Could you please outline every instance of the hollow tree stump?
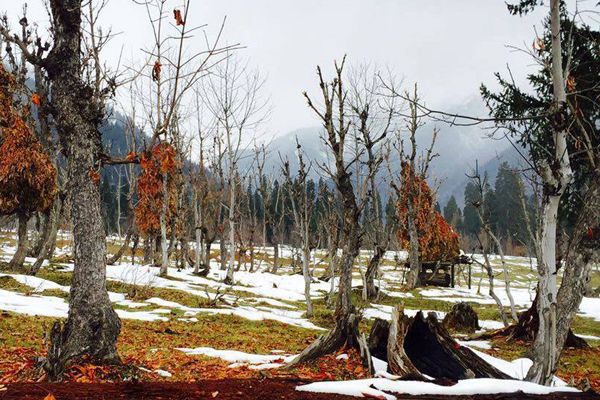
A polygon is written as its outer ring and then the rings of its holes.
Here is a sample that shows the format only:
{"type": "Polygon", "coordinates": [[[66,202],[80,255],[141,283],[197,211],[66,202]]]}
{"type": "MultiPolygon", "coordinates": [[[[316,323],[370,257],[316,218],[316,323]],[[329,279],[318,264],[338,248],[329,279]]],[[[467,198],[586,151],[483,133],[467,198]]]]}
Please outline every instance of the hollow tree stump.
{"type": "MultiPolygon", "coordinates": [[[[519,319],[517,323],[505,329],[509,340],[521,340],[529,342],[535,340],[539,327],[539,315],[537,309],[537,296],[536,296],[530,308],[519,316],[519,319]]],[[[577,336],[569,329],[564,346],[565,347],[580,349],[586,349],[590,347],[588,343],[582,338],[577,336]]]]}
{"type": "Polygon", "coordinates": [[[462,332],[473,333],[480,329],[478,321],[478,316],[472,306],[465,302],[454,304],[451,311],[446,315],[442,322],[444,327],[458,332],[462,332]]]}
{"type": "Polygon", "coordinates": [[[373,323],[369,336],[368,341],[368,347],[372,356],[382,360],[387,360],[387,350],[388,340],[390,328],[390,323],[387,321],[382,319],[376,318],[373,323]]]}
{"type": "MultiPolygon", "coordinates": [[[[425,376],[429,376],[435,379],[456,381],[467,378],[485,378],[510,379],[510,377],[486,362],[468,348],[457,343],[451,336],[447,329],[438,321],[435,313],[430,313],[426,319],[421,311],[412,319],[403,314],[402,307],[396,307],[393,312],[389,330],[387,350],[388,372],[406,379],[421,379],[426,380],[425,376]]],[[[384,330],[384,325],[380,323],[377,331],[384,330]]],[[[383,332],[377,332],[377,336],[383,336],[383,332]]]]}

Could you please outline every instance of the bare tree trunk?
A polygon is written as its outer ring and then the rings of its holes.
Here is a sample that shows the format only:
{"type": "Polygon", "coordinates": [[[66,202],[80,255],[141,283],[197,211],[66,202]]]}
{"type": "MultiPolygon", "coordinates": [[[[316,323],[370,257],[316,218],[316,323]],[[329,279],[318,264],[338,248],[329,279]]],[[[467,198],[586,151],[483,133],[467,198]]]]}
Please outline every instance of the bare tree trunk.
{"type": "Polygon", "coordinates": [[[583,208],[579,215],[575,229],[571,236],[570,247],[565,262],[565,269],[560,288],[557,295],[557,322],[556,345],[557,349],[561,350],[568,339],[570,330],[571,322],[577,311],[584,295],[586,285],[590,278],[590,274],[593,264],[599,261],[600,254],[597,241],[594,240],[594,230],[600,226],[600,183],[597,178],[591,181],[583,202],[583,208]],[[592,227],[591,236],[588,227],[592,227]]]}
{"type": "Polygon", "coordinates": [[[335,285],[336,273],[335,275],[336,268],[337,252],[337,248],[330,248],[329,255],[330,280],[330,288],[327,300],[327,305],[329,309],[333,306],[335,293],[335,285]]]}
{"type": "Polygon", "coordinates": [[[125,253],[128,248],[129,248],[129,244],[132,236],[134,233],[134,229],[133,224],[131,224],[127,232],[125,239],[123,243],[119,249],[107,262],[108,265],[112,265],[116,264],[119,260],[125,253]]]}
{"type": "Polygon", "coordinates": [[[225,240],[225,235],[221,233],[220,242],[220,248],[221,270],[225,270],[227,269],[227,265],[228,255],[227,248],[225,240]]]}
{"type": "Polygon", "coordinates": [[[144,239],[144,256],[143,260],[144,264],[149,264],[152,258],[153,252],[152,245],[152,241],[150,237],[144,239]]]}
{"type": "Polygon", "coordinates": [[[563,68],[560,5],[560,0],[550,0],[551,55],[552,57],[551,74],[553,86],[553,102],[552,111],[553,139],[555,150],[552,158],[542,170],[543,190],[540,238],[540,252],[541,258],[538,262],[539,285],[538,283],[539,297],[538,310],[540,317],[540,324],[538,333],[532,349],[533,365],[526,376],[528,380],[539,384],[550,385],[558,362],[560,351],[556,346],[557,340],[557,329],[556,240],[558,211],[560,200],[572,178],[572,173],[567,145],[567,129],[564,112],[566,108],[567,100],[563,68]]]}
{"type": "Polygon", "coordinates": [[[29,242],[27,229],[27,225],[29,220],[29,216],[25,213],[18,213],[18,244],[17,249],[11,260],[8,265],[8,269],[19,271],[23,269],[23,265],[26,257],[29,246],[29,242]]]}
{"type": "Polygon", "coordinates": [[[226,275],[224,283],[232,285],[234,281],[233,274],[234,274],[235,258],[236,251],[235,250],[235,203],[236,199],[235,182],[233,182],[233,177],[231,177],[232,181],[230,185],[229,220],[229,258],[226,275]]]}
{"type": "Polygon", "coordinates": [[[135,233],[133,237],[133,243],[131,249],[131,260],[132,264],[135,264],[136,259],[136,255],[139,243],[139,238],[140,240],[139,234],[135,233]]]}
{"type": "Polygon", "coordinates": [[[379,290],[375,284],[375,279],[379,272],[379,267],[381,263],[382,259],[385,254],[385,250],[380,244],[375,247],[373,258],[372,256],[369,262],[365,275],[365,282],[366,298],[371,299],[375,298],[378,294],[379,290]]]}
{"type": "Polygon", "coordinates": [[[152,243],[153,247],[152,252],[152,261],[154,266],[162,269],[163,262],[162,257],[162,235],[158,234],[159,235],[156,235],[153,242],[152,243]]]}
{"type": "Polygon", "coordinates": [[[310,319],[313,315],[313,307],[310,292],[311,283],[311,279],[309,267],[310,253],[310,249],[305,246],[303,249],[303,254],[302,267],[305,286],[304,284],[304,293],[307,305],[306,317],[310,319]]]}
{"type": "Polygon", "coordinates": [[[102,121],[102,107],[93,95],[94,91],[81,80],[81,6],[82,0],[65,0],[50,3],[55,41],[45,67],[52,85],[52,98],[57,111],[57,130],[68,161],[67,186],[73,225],[74,249],[75,260],[70,293],[68,318],[63,328],[60,322],[55,323],[51,331],[48,357],[44,366],[51,379],[60,376],[67,361],[73,358],[89,355],[93,361],[107,362],[120,362],[116,346],[121,327],[120,321],[110,301],[106,287],[106,246],[102,215],[99,186],[92,178],[90,173],[99,167],[99,154],[102,148],[99,126],[102,121]]]}
{"type": "Polygon", "coordinates": [[[197,197],[197,190],[194,190],[194,197],[193,201],[194,213],[194,226],[196,246],[195,259],[194,270],[194,274],[198,274],[200,269],[200,265],[202,262],[202,253],[203,249],[202,242],[201,217],[200,214],[201,212],[197,197]]]}
{"type": "Polygon", "coordinates": [[[121,179],[122,179],[120,171],[117,171],[118,180],[117,183],[116,199],[117,203],[117,230],[119,238],[122,238],[121,225],[121,192],[122,188],[121,179]]]}
{"type": "Polygon", "coordinates": [[[501,262],[503,267],[505,286],[505,290],[509,301],[512,319],[516,322],[518,321],[518,317],[515,304],[514,299],[512,295],[510,284],[510,277],[505,258],[504,253],[500,244],[500,242],[490,229],[489,235],[495,242],[498,248],[498,251],[501,258],[501,262]]]}
{"type": "Polygon", "coordinates": [[[207,268],[210,268],[211,252],[212,242],[208,240],[205,242],[204,261],[204,262],[207,268]]]}
{"type": "Polygon", "coordinates": [[[273,243],[274,254],[273,261],[273,265],[271,271],[271,273],[276,274],[279,266],[279,244],[276,240],[274,244],[273,243]]]}
{"type": "Polygon", "coordinates": [[[509,327],[509,322],[505,312],[504,311],[503,305],[499,297],[496,295],[494,287],[494,275],[493,270],[490,264],[487,253],[484,252],[485,264],[485,269],[487,273],[489,281],[489,289],[488,294],[493,298],[497,305],[499,313],[505,327],[509,327]]]}
{"type": "Polygon", "coordinates": [[[62,205],[62,201],[60,200],[60,196],[57,196],[53,205],[52,206],[48,215],[48,231],[44,233],[45,238],[35,263],[30,267],[29,274],[32,275],[36,275],[44,261],[51,258],[56,246],[56,239],[58,226],[58,222],[60,217],[62,205]]]}
{"type": "Polygon", "coordinates": [[[52,226],[51,225],[51,220],[50,216],[53,207],[52,206],[42,214],[42,221],[41,230],[39,233],[34,245],[29,247],[28,254],[31,257],[39,257],[45,242],[49,238],[52,226]]]}
{"type": "Polygon", "coordinates": [[[160,219],[161,239],[161,253],[162,259],[160,273],[161,276],[165,276],[168,275],[169,259],[169,255],[167,241],[167,224],[166,217],[169,204],[168,181],[168,176],[167,172],[163,172],[163,201],[160,219]]]}
{"type": "Polygon", "coordinates": [[[407,285],[410,289],[414,289],[420,285],[420,277],[421,263],[419,257],[419,239],[417,229],[415,224],[414,207],[410,202],[407,206],[408,212],[407,216],[409,232],[409,264],[410,266],[409,271],[406,277],[407,285]]]}

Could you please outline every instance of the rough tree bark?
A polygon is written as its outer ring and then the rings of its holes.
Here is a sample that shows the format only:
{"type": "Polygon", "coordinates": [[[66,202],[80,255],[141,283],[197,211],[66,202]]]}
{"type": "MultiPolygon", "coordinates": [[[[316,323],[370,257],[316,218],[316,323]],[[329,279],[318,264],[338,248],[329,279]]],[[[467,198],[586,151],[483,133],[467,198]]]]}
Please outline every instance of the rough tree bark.
{"type": "Polygon", "coordinates": [[[161,255],[160,276],[168,276],[169,260],[169,253],[167,241],[167,213],[170,199],[168,189],[168,175],[166,171],[162,175],[163,196],[162,207],[160,217],[161,255]]]}
{"type": "Polygon", "coordinates": [[[227,268],[227,264],[228,254],[224,233],[221,233],[219,242],[220,248],[220,255],[221,265],[220,269],[222,270],[226,270],[227,268]]]}
{"type": "Polygon", "coordinates": [[[381,244],[376,244],[373,256],[370,258],[365,275],[365,281],[366,299],[372,299],[377,297],[379,291],[375,283],[375,279],[378,274],[380,265],[386,250],[381,244]]]}
{"type": "Polygon", "coordinates": [[[81,75],[81,46],[82,0],[64,0],[50,2],[55,42],[45,64],[52,87],[52,97],[56,114],[57,130],[68,161],[67,190],[71,207],[71,216],[73,224],[74,250],[75,259],[70,292],[68,318],[64,326],[58,321],[52,328],[48,353],[44,366],[50,378],[61,376],[66,363],[73,358],[88,355],[96,362],[119,362],[116,345],[121,326],[119,319],[111,304],[106,287],[106,248],[99,188],[93,177],[92,171],[96,171],[100,168],[99,156],[102,146],[99,128],[104,116],[103,107],[94,95],[94,90],[83,82],[81,75]]]}
{"type": "Polygon", "coordinates": [[[272,265],[271,273],[276,274],[278,269],[279,263],[279,244],[277,241],[273,240],[273,247],[274,251],[273,260],[273,267],[272,265]]]}
{"type": "Polygon", "coordinates": [[[18,244],[17,249],[10,262],[9,261],[8,268],[11,270],[22,270],[29,246],[29,242],[27,229],[27,225],[29,221],[29,216],[25,213],[18,213],[18,244]]]}
{"type": "Polygon", "coordinates": [[[229,211],[228,215],[229,227],[229,258],[227,266],[226,275],[223,282],[226,284],[231,285],[234,283],[234,278],[235,254],[236,254],[235,247],[235,216],[236,194],[235,186],[236,184],[234,180],[233,173],[235,172],[232,167],[230,172],[231,174],[230,188],[229,211]]]}
{"type": "Polygon", "coordinates": [[[56,198],[54,203],[49,211],[48,220],[48,231],[43,233],[44,239],[35,263],[30,267],[29,274],[32,275],[36,275],[39,270],[42,266],[44,261],[51,258],[54,252],[56,245],[56,239],[59,219],[61,214],[62,204],[61,196],[59,194],[56,198]]]}

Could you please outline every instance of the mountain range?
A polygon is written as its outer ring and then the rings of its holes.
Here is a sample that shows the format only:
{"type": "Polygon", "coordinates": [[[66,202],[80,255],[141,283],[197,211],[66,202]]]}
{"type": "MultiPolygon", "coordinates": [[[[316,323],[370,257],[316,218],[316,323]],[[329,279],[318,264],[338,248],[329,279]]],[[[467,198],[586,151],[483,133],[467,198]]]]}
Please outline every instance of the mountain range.
{"type": "MultiPolygon", "coordinates": [[[[443,206],[453,194],[459,204],[463,203],[465,187],[469,179],[467,174],[471,174],[477,163],[481,174],[487,171],[492,185],[499,165],[505,161],[514,166],[521,164],[521,156],[507,139],[490,138],[492,132],[481,125],[457,126],[441,121],[435,123],[430,122],[421,127],[417,134],[417,144],[420,152],[425,150],[431,143],[434,127],[439,130],[434,150],[438,155],[432,162],[429,177],[430,184],[436,183],[439,187],[438,192],[438,201],[443,206]]],[[[280,171],[282,159],[289,159],[291,171],[297,170],[298,166],[296,152],[296,137],[301,145],[306,161],[312,162],[311,177],[316,180],[324,173],[317,165],[328,164],[327,150],[322,138],[323,127],[307,127],[298,129],[273,139],[268,146],[269,154],[266,164],[266,170],[278,175],[280,171]]],[[[473,98],[464,104],[449,111],[454,114],[487,117],[487,111],[479,98],[473,98]]],[[[378,180],[381,196],[387,199],[387,172],[381,174],[378,180]]],[[[249,169],[252,157],[243,157],[242,166],[249,169]]],[[[397,172],[400,164],[392,162],[392,171],[397,172]]]]}

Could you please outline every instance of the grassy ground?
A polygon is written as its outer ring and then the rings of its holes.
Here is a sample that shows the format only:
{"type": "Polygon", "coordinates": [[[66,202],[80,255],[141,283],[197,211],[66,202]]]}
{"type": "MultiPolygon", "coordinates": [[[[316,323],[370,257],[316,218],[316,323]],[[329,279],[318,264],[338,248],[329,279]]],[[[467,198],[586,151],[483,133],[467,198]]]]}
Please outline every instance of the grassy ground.
{"type": "MultiPolygon", "coordinates": [[[[198,322],[183,322],[178,320],[184,313],[174,308],[171,313],[163,315],[169,320],[155,322],[122,320],[122,331],[119,340],[119,353],[127,364],[153,371],[159,369],[169,371],[173,376],[164,377],[135,368],[126,372],[127,377],[158,380],[183,380],[187,381],[233,377],[256,377],[279,373],[274,371],[260,372],[246,368],[228,368],[229,363],[216,358],[189,356],[174,349],[178,347],[206,347],[237,350],[255,354],[268,354],[273,350],[281,350],[290,354],[298,353],[322,332],[294,327],[270,320],[252,321],[234,316],[203,313],[196,315],[198,322]]],[[[21,315],[0,311],[0,381],[34,381],[40,377],[35,373],[32,357],[45,354],[44,334],[57,319],[21,315]]],[[[161,288],[150,285],[135,285],[112,281],[107,281],[108,291],[126,294],[127,299],[140,302],[155,297],[195,308],[209,308],[225,305],[203,296],[196,296],[182,290],[161,288]]],[[[600,341],[590,341],[592,348],[584,351],[567,349],[563,352],[557,374],[568,382],[573,375],[575,381],[588,376],[593,386],[600,389],[600,341]]],[[[326,379],[344,379],[364,376],[364,372],[352,363],[340,363],[334,356],[286,373],[326,379]]],[[[454,302],[450,296],[447,301],[424,297],[416,289],[410,297],[401,298],[382,295],[375,304],[393,306],[402,302],[407,309],[450,311],[454,302]]],[[[519,342],[508,343],[503,339],[495,339],[491,341],[493,348],[488,353],[509,360],[526,356],[527,344],[519,342]]],[[[70,285],[71,273],[60,270],[60,263],[66,261],[58,257],[39,272],[38,277],[66,286],[70,285]]],[[[518,262],[510,265],[510,274],[514,287],[526,288],[531,286],[535,273],[526,262],[518,262]]],[[[314,300],[315,313],[311,320],[315,325],[327,328],[333,325],[333,312],[326,304],[326,293],[314,300]]],[[[88,366],[81,370],[71,370],[70,378],[81,381],[98,379],[109,380],[123,379],[123,375],[111,375],[88,366]]],[[[592,319],[576,316],[572,328],[578,334],[600,336],[600,323],[592,319]]],[[[33,289],[10,277],[0,277],[0,289],[32,295],[33,289]]],[[[501,320],[496,305],[471,303],[481,320],[501,320]]],[[[253,294],[242,291],[228,291],[237,304],[245,304],[253,294]]],[[[360,291],[353,293],[354,303],[359,310],[373,307],[372,302],[361,300],[360,291]]],[[[47,290],[39,294],[68,299],[68,293],[58,290],[47,290]]],[[[498,259],[495,263],[498,273],[495,277],[501,290],[504,278],[498,259]]],[[[480,268],[473,268],[472,285],[477,287],[481,277],[480,268]]],[[[368,334],[372,320],[362,319],[360,330],[368,334]]],[[[16,244],[10,237],[0,234],[0,242],[5,246],[16,244]]],[[[271,262],[272,256],[258,252],[256,261],[271,262]]],[[[215,289],[198,286],[198,290],[216,298],[215,289]]],[[[149,311],[162,307],[151,305],[135,309],[135,311],[149,311]]],[[[324,265],[318,265],[314,276],[321,276],[324,272],[324,265]]],[[[301,310],[305,308],[302,302],[286,301],[301,310]]],[[[291,258],[281,257],[280,262],[285,266],[291,265],[291,258]]],[[[109,243],[109,251],[116,251],[119,247],[117,243],[109,243]]],[[[391,260],[385,260],[384,267],[391,268],[396,264],[391,260]]],[[[69,240],[63,240],[62,246],[70,246],[69,240]]],[[[353,276],[361,278],[357,267],[353,276]]],[[[115,304],[116,308],[132,310],[115,304]]],[[[211,255],[218,258],[218,250],[211,255]]],[[[397,282],[391,286],[400,289],[397,282]]],[[[600,282],[596,273],[593,279],[600,282]]],[[[366,257],[359,260],[364,265],[366,257]]],[[[171,278],[174,282],[181,279],[171,278]]]]}

